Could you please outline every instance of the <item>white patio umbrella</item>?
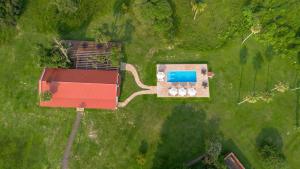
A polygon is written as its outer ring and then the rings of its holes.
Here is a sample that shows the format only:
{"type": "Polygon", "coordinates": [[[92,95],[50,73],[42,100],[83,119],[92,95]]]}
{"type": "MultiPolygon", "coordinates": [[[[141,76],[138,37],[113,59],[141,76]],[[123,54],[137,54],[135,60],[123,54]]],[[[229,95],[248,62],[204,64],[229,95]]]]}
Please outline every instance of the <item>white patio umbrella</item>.
{"type": "Polygon", "coordinates": [[[156,76],[157,76],[158,81],[164,81],[165,76],[164,72],[158,72],[156,76]]]}
{"type": "Polygon", "coordinates": [[[188,88],[188,95],[191,96],[195,96],[197,92],[195,89],[196,88],[188,88]]]}
{"type": "Polygon", "coordinates": [[[184,88],[180,88],[178,91],[179,95],[181,96],[185,96],[187,94],[187,90],[184,88]]]}
{"type": "Polygon", "coordinates": [[[173,87],[168,90],[170,91],[168,91],[171,96],[176,96],[178,92],[178,90],[174,87],[173,87]]]}

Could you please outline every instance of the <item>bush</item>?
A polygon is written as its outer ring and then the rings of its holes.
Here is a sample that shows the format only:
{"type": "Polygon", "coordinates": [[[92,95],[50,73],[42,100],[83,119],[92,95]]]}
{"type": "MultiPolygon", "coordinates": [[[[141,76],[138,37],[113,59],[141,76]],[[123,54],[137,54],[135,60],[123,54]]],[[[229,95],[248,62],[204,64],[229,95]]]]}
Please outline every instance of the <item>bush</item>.
{"type": "Polygon", "coordinates": [[[279,132],[274,128],[264,128],[260,133],[257,138],[256,146],[264,164],[265,168],[272,169],[283,169],[285,168],[287,164],[286,164],[284,156],[282,152],[283,143],[279,132]]]}
{"type": "Polygon", "coordinates": [[[260,150],[260,155],[262,156],[264,165],[269,169],[278,169],[278,168],[282,169],[286,166],[284,156],[283,156],[280,151],[279,153],[276,147],[271,145],[264,145],[260,150]]]}
{"type": "Polygon", "coordinates": [[[222,145],[219,140],[212,140],[208,142],[206,155],[203,160],[204,164],[209,165],[213,164],[217,162],[220,154],[221,154],[222,149],[222,145]]]}
{"type": "Polygon", "coordinates": [[[55,0],[53,3],[56,8],[56,10],[57,10],[59,14],[64,15],[71,15],[73,14],[78,10],[79,6],[79,1],[77,0],[55,0]]]}
{"type": "Polygon", "coordinates": [[[148,144],[146,140],[143,140],[141,143],[140,147],[139,148],[139,153],[143,155],[145,155],[147,153],[148,149],[148,144]]]}
{"type": "Polygon", "coordinates": [[[292,6],[300,6],[300,1],[295,2],[287,0],[276,0],[272,1],[252,1],[244,10],[244,28],[247,27],[248,31],[251,26],[255,25],[256,23],[260,23],[262,27],[262,30],[257,37],[260,41],[273,45],[275,53],[279,53],[284,56],[293,55],[299,51],[300,51],[300,39],[298,34],[297,36],[297,31],[300,25],[299,22],[294,22],[298,17],[297,11],[292,11],[293,9],[298,10],[292,6]]]}
{"type": "Polygon", "coordinates": [[[52,5],[49,9],[54,13],[52,18],[48,18],[54,20],[56,28],[61,35],[65,36],[71,31],[77,30],[87,26],[91,20],[93,16],[94,12],[96,12],[99,2],[95,1],[72,0],[56,0],[50,4],[52,4],[52,5]]]}
{"type": "Polygon", "coordinates": [[[171,39],[174,37],[175,31],[175,27],[174,23],[175,21],[173,17],[174,13],[172,9],[171,4],[166,0],[150,0],[148,1],[142,5],[141,10],[142,19],[147,23],[153,26],[155,31],[159,33],[162,33],[167,39],[171,39]]]}
{"type": "Polygon", "coordinates": [[[120,65],[120,63],[122,59],[122,55],[120,49],[117,47],[112,47],[111,55],[109,56],[111,65],[115,67],[119,67],[120,65]]]}
{"type": "Polygon", "coordinates": [[[16,22],[18,18],[21,14],[24,8],[25,2],[25,0],[1,0],[0,3],[0,26],[7,25],[16,25],[16,22]]]}
{"type": "Polygon", "coordinates": [[[39,44],[38,45],[39,49],[40,65],[42,67],[46,67],[63,68],[67,68],[71,67],[71,63],[67,61],[65,57],[61,55],[61,54],[58,50],[53,47],[47,47],[43,45],[39,44]]]}
{"type": "Polygon", "coordinates": [[[44,101],[50,101],[52,98],[52,93],[50,91],[46,91],[42,93],[41,96],[41,100],[44,101]]]}

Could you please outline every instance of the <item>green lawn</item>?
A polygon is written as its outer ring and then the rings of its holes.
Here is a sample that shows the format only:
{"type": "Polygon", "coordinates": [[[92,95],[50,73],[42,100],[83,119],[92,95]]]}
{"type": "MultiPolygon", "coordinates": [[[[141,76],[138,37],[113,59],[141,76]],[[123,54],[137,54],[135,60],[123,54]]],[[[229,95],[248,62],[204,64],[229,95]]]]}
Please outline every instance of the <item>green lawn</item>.
{"type": "MultiPolygon", "coordinates": [[[[253,59],[258,51],[264,52],[266,45],[258,42],[253,36],[246,43],[249,53],[246,64],[241,65],[239,55],[242,36],[237,33],[227,40],[218,37],[227,32],[231,23],[240,20],[242,0],[209,1],[207,10],[194,22],[190,4],[183,0],[173,0],[174,6],[179,23],[174,49],[168,49],[169,44],[154,32],[151,27],[141,25],[134,13],[136,6],[125,15],[116,20],[113,14],[115,6],[115,1],[96,0],[89,0],[85,7],[90,10],[86,15],[89,19],[79,18],[72,18],[68,21],[70,26],[61,28],[55,19],[51,19],[55,14],[51,10],[49,1],[43,0],[37,1],[29,0],[25,10],[18,22],[18,28],[11,40],[0,45],[0,59],[1,63],[0,72],[0,149],[8,152],[14,152],[14,156],[8,155],[0,156],[0,165],[9,168],[59,168],[63,152],[75,115],[75,109],[57,109],[39,108],[38,103],[37,90],[38,80],[42,69],[39,65],[39,59],[38,44],[50,45],[53,37],[61,37],[71,39],[93,39],[97,28],[104,28],[107,24],[109,30],[115,25],[118,30],[114,36],[124,42],[125,60],[136,66],[143,82],[149,85],[155,85],[155,67],[157,63],[188,63],[207,62],[210,69],[216,74],[210,82],[211,99],[207,100],[171,99],[161,99],[153,95],[140,96],[136,98],[126,107],[116,111],[88,110],[82,120],[82,125],[76,138],[70,163],[71,169],[92,169],[96,168],[111,169],[133,168],[154,169],[179,168],[184,163],[198,156],[204,152],[205,139],[215,134],[221,135],[224,153],[234,151],[247,168],[265,169],[256,147],[256,142],[261,132],[270,128],[279,132],[282,140],[283,150],[288,166],[292,169],[297,169],[300,165],[300,133],[296,126],[299,122],[298,106],[298,100],[299,93],[290,91],[282,94],[277,94],[270,103],[258,103],[237,105],[237,102],[250,93],[263,91],[267,88],[271,88],[280,81],[288,82],[291,86],[295,86],[296,78],[296,70],[287,59],[276,55],[269,64],[265,58],[261,68],[256,72],[253,65],[253,59]],[[147,153],[141,157],[139,151],[141,144],[147,144],[147,153]],[[9,160],[11,165],[3,165],[9,160]]],[[[122,100],[138,89],[130,75],[126,73],[121,96],[122,100]]],[[[200,164],[194,168],[201,168],[200,164]]]]}

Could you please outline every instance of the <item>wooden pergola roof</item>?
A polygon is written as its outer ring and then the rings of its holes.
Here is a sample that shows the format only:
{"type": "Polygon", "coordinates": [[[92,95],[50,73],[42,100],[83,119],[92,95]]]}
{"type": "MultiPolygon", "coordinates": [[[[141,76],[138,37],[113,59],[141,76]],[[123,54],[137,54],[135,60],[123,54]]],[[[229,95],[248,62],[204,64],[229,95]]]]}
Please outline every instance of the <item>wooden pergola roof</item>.
{"type": "Polygon", "coordinates": [[[99,44],[93,41],[85,41],[69,40],[65,40],[64,43],[69,47],[68,49],[68,53],[72,62],[73,62],[75,68],[78,69],[106,69],[111,70],[118,69],[118,67],[112,66],[107,59],[107,57],[111,56],[111,51],[113,47],[121,48],[121,44],[116,42],[110,42],[107,44],[99,44]]]}

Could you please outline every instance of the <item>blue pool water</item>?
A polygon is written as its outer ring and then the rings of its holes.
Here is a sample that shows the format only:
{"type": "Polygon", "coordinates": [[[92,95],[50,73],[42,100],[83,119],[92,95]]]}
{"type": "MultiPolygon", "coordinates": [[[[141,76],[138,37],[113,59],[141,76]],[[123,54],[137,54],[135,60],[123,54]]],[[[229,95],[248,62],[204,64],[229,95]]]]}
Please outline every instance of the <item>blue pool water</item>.
{"type": "Polygon", "coordinates": [[[196,75],[196,71],[169,71],[167,74],[167,81],[170,82],[196,82],[197,80],[196,75]]]}

